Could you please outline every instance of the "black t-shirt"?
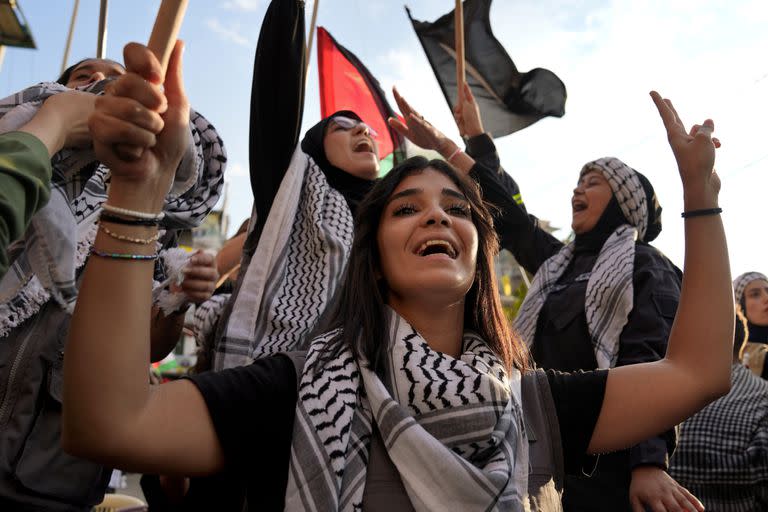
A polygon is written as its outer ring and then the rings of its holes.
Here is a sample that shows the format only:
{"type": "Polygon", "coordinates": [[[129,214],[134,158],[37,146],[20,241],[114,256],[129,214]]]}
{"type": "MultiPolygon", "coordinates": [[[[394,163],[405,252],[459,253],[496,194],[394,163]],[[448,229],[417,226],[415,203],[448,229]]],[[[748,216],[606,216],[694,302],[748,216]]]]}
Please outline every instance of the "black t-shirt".
{"type": "MultiPolygon", "coordinates": [[[[297,396],[297,378],[293,362],[283,354],[257,360],[252,365],[216,372],[204,373],[191,378],[203,395],[223,450],[228,475],[238,475],[251,507],[258,503],[258,510],[283,510],[287,483],[291,441],[297,396]]],[[[555,405],[561,434],[566,474],[580,471],[602,405],[608,371],[564,373],[549,370],[547,374],[555,405]]]]}

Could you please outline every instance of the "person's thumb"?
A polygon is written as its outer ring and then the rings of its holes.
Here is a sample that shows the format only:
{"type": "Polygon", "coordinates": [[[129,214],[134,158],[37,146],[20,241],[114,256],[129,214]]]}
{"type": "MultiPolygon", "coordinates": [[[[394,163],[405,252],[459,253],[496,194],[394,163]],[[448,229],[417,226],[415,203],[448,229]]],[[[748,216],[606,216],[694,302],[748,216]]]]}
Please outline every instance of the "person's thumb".
{"type": "Polygon", "coordinates": [[[165,77],[164,90],[170,104],[177,105],[186,101],[186,96],[183,79],[183,61],[184,41],[177,40],[170,57],[165,77]]]}

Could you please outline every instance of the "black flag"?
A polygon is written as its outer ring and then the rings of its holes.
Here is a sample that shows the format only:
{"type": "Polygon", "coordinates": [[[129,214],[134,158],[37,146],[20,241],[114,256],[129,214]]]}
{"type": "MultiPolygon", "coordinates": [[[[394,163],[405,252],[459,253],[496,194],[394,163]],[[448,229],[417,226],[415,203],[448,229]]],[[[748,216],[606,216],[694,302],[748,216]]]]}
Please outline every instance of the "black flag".
{"type": "Polygon", "coordinates": [[[302,2],[273,0],[268,7],[261,28],[255,55],[250,110],[249,157],[252,190],[257,211],[257,223],[252,231],[257,239],[266,220],[283,176],[282,170],[287,169],[299,139],[303,113],[306,57],[304,8],[302,2]]]}
{"type": "MultiPolygon", "coordinates": [[[[546,116],[563,117],[566,97],[565,85],[553,72],[542,68],[536,68],[525,73],[520,73],[503,47],[493,35],[489,17],[491,0],[466,0],[463,7],[464,19],[466,80],[478,103],[486,130],[494,137],[504,136],[524,128],[546,116]]],[[[406,10],[447,101],[452,110],[457,102],[456,61],[454,27],[454,11],[448,13],[432,23],[414,20],[407,6],[406,10]]]]}

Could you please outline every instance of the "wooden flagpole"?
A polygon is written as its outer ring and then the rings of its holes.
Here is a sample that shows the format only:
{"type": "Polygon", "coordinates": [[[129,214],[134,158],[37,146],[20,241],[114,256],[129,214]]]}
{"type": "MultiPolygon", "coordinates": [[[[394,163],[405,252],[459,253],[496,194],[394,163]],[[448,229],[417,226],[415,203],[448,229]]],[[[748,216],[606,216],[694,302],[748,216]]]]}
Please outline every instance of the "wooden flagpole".
{"type": "Polygon", "coordinates": [[[155,55],[161,63],[163,75],[167,69],[168,62],[176,41],[184,16],[188,2],[188,0],[162,0],[149,40],[148,47],[155,55]]]}
{"type": "Polygon", "coordinates": [[[310,65],[311,57],[311,53],[313,45],[319,4],[319,0],[315,0],[314,3],[309,32],[307,45],[306,52],[305,75],[305,86],[308,79],[308,73],[310,65]]]}
{"type": "MultiPolygon", "coordinates": [[[[163,79],[167,68],[168,62],[176,41],[183,19],[188,2],[188,0],[162,0],[148,43],[148,47],[159,60],[162,67],[163,79]]],[[[122,144],[116,144],[114,149],[118,156],[128,162],[140,158],[132,152],[130,147],[122,144]]]]}
{"type": "Polygon", "coordinates": [[[74,29],[78,12],[79,4],[79,0],[75,0],[74,3],[73,11],[70,23],[69,30],[64,52],[61,68],[60,74],[66,70],[70,52],[74,29]]]}
{"type": "Polygon", "coordinates": [[[464,21],[462,0],[455,0],[455,38],[457,85],[457,99],[458,103],[462,102],[465,79],[465,55],[464,32],[464,21]]]}

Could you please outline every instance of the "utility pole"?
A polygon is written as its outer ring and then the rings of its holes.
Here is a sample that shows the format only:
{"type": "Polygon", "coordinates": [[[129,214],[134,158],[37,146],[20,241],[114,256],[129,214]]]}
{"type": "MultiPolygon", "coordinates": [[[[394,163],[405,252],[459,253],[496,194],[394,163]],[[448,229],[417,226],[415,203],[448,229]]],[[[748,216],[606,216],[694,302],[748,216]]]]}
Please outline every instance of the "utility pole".
{"type": "Polygon", "coordinates": [[[66,69],[69,58],[74,29],[76,21],[79,5],[79,0],[74,0],[74,4],[73,11],[70,23],[69,30],[62,61],[60,75],[66,69]]]}

